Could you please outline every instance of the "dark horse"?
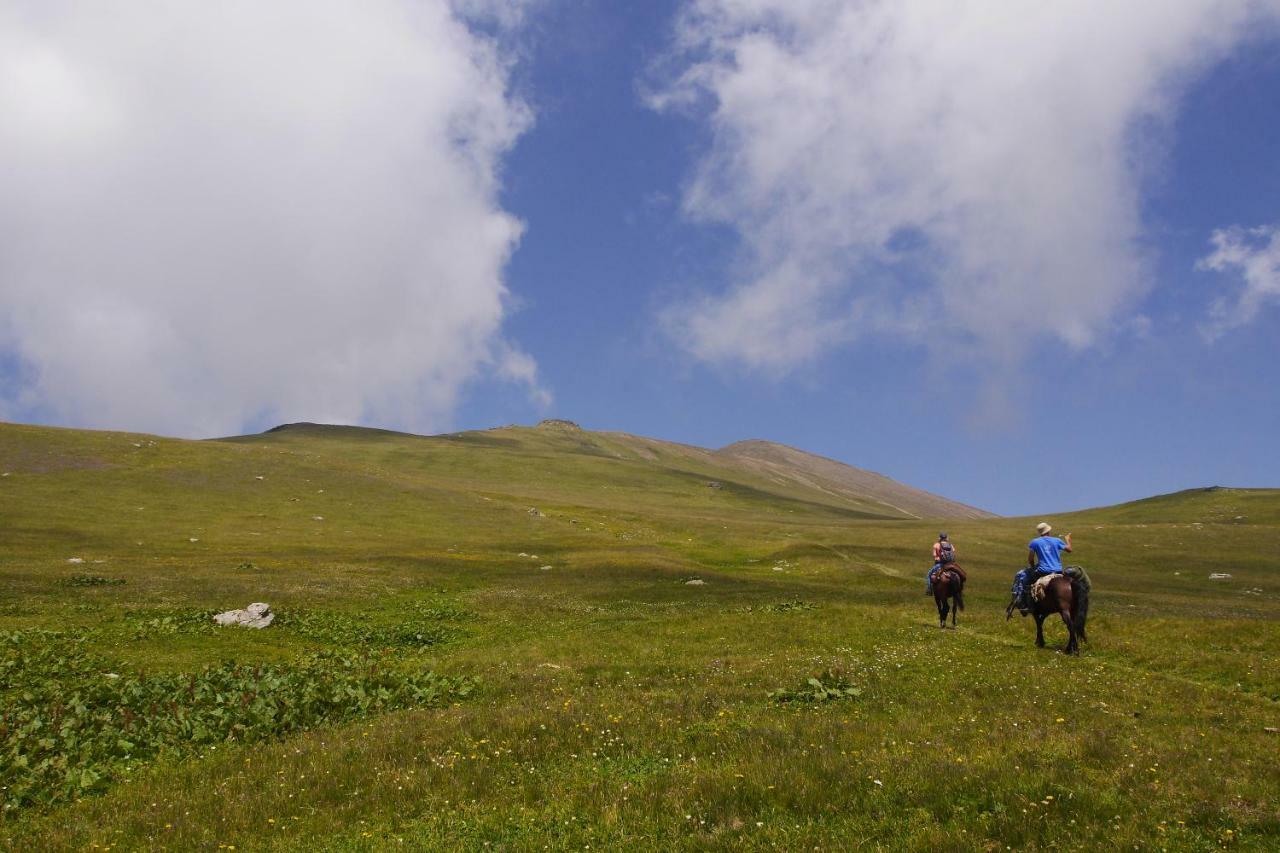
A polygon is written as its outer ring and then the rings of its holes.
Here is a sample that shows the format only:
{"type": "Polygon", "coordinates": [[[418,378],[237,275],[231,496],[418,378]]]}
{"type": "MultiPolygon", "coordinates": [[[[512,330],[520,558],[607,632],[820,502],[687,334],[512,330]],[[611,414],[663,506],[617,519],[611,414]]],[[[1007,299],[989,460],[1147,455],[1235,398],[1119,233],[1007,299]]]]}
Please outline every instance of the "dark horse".
{"type": "MultiPolygon", "coordinates": [[[[1069,567],[1070,575],[1055,575],[1048,581],[1043,598],[1032,602],[1031,613],[1035,620],[1037,632],[1036,645],[1041,648],[1045,646],[1043,624],[1046,618],[1055,613],[1059,614],[1068,631],[1068,643],[1063,651],[1068,654],[1079,654],[1079,641],[1087,641],[1086,625],[1091,585],[1087,575],[1078,567],[1069,567]]],[[[1006,619],[1011,618],[1013,610],[1018,603],[1015,597],[1006,609],[1006,619]]]]}
{"type": "Polygon", "coordinates": [[[946,618],[950,612],[952,620],[952,627],[956,627],[956,614],[964,609],[963,588],[966,578],[964,571],[956,563],[949,563],[939,569],[933,580],[932,587],[939,618],[940,628],[945,628],[946,618]],[[947,603],[949,599],[953,600],[951,604],[947,603]]]}

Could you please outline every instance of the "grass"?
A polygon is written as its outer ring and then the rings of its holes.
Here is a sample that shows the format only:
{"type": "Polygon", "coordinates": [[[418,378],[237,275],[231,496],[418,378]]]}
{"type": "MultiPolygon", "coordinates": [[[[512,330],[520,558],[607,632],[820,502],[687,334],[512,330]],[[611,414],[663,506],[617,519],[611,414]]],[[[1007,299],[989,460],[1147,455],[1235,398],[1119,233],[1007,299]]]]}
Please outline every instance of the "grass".
{"type": "MultiPolygon", "coordinates": [[[[0,632],[41,638],[41,656],[8,669],[0,714],[45,711],[105,670],[160,692],[208,672],[232,680],[256,670],[293,685],[319,656],[383,655],[399,676],[468,685],[468,690],[185,743],[162,741],[144,755],[90,764],[100,779],[0,815],[0,847],[42,849],[513,849],[629,847],[647,849],[1273,849],[1280,840],[1280,778],[1275,771],[1280,721],[1279,491],[1195,491],[1055,518],[1095,581],[1089,643],[1078,659],[1034,648],[1030,622],[1002,618],[1008,586],[1036,518],[947,522],[971,578],[958,631],[940,631],[921,583],[938,523],[887,517],[864,505],[748,476],[658,447],[647,459],[620,437],[516,428],[434,439],[350,430],[291,430],[219,443],[0,425],[0,632]],[[207,614],[265,600],[281,615],[267,631],[210,628],[207,614]]],[[[1065,641],[1061,625],[1046,624],[1051,646],[1065,641]]],[[[218,705],[190,699],[189,717],[218,705]]]]}

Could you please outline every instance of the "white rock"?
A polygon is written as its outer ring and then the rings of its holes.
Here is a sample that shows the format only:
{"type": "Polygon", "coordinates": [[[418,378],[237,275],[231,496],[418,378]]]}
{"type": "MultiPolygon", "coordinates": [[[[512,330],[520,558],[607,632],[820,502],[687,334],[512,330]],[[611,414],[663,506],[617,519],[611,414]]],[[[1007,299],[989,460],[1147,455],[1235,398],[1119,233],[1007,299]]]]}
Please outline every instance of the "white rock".
{"type": "Polygon", "coordinates": [[[261,481],[266,479],[263,475],[258,475],[254,477],[256,478],[254,479],[261,481]]]}
{"type": "Polygon", "coordinates": [[[1209,575],[1209,579],[1217,580],[1228,579],[1232,578],[1232,575],[1228,573],[1212,573],[1209,575]]]}
{"type": "Polygon", "coordinates": [[[245,609],[227,611],[213,616],[215,623],[221,626],[238,626],[259,629],[269,626],[274,619],[274,614],[267,603],[251,603],[245,609]]]}
{"type": "Polygon", "coordinates": [[[188,542],[195,543],[201,540],[198,539],[200,538],[194,537],[190,537],[188,542]]]}
{"type": "Polygon", "coordinates": [[[698,578],[685,581],[685,585],[705,585],[705,581],[698,578]]]}
{"type": "Polygon", "coordinates": [[[317,521],[323,521],[325,517],[317,515],[312,517],[312,520],[317,521]]]}
{"type": "Polygon", "coordinates": [[[79,557],[72,557],[67,560],[68,563],[75,564],[80,564],[84,563],[84,559],[79,557]]]}
{"type": "Polygon", "coordinates": [[[539,568],[544,571],[550,570],[553,568],[551,565],[544,565],[539,568]]]}

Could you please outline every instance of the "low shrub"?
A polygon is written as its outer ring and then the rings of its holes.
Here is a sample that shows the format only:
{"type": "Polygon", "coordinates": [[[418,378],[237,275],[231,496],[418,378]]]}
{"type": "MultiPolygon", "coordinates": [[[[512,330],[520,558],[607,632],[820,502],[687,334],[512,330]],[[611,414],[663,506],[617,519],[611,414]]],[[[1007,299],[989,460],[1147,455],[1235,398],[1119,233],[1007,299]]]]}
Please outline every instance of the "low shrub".
{"type": "Polygon", "coordinates": [[[188,753],[210,744],[255,742],[318,726],[398,709],[427,707],[467,696],[474,687],[474,680],[400,667],[389,653],[323,653],[307,655],[294,664],[243,664],[227,662],[192,673],[148,675],[116,672],[111,661],[86,649],[84,634],[29,630],[0,633],[0,815],[33,805],[49,805],[101,790],[124,769],[162,753],[188,753]]]}
{"type": "Polygon", "coordinates": [[[793,690],[781,688],[770,692],[769,697],[779,702],[797,702],[814,703],[857,698],[862,692],[861,688],[852,685],[845,675],[827,670],[819,675],[808,678],[804,684],[793,690]]]}
{"type": "Polygon", "coordinates": [[[122,585],[126,584],[126,580],[121,578],[109,578],[101,576],[75,574],[62,581],[63,585],[74,587],[106,586],[111,585],[122,585]]]}

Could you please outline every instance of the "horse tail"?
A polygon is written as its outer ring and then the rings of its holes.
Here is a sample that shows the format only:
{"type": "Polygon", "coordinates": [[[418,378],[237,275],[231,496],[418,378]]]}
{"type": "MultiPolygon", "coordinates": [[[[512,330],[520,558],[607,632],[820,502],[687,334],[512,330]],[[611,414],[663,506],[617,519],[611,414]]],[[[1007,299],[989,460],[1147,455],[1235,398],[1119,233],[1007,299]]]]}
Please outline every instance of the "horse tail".
{"type": "Polygon", "coordinates": [[[1072,586],[1076,608],[1074,627],[1080,638],[1087,641],[1086,630],[1086,624],[1090,600],[1091,582],[1087,574],[1082,567],[1072,567],[1077,573],[1072,586]]]}

